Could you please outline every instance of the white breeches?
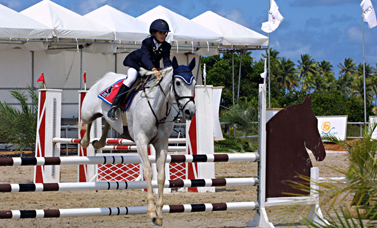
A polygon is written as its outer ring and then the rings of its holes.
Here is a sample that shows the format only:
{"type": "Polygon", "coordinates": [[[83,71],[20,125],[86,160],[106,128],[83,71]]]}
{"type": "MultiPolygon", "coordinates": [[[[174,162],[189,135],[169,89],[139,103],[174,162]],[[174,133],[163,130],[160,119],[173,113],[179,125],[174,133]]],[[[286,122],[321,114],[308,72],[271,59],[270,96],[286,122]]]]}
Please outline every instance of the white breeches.
{"type": "Polygon", "coordinates": [[[127,86],[129,89],[132,86],[136,79],[138,75],[138,74],[137,70],[131,67],[130,66],[127,72],[127,79],[123,81],[123,84],[127,86]]]}

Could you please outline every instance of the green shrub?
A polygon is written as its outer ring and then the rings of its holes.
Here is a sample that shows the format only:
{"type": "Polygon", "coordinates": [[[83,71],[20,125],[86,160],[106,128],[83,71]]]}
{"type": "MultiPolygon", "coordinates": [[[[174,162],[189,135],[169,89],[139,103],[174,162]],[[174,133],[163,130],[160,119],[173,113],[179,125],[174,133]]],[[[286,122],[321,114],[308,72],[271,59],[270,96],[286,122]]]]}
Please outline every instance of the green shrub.
{"type": "Polygon", "coordinates": [[[10,91],[13,98],[15,98],[20,104],[20,108],[16,108],[12,106],[5,102],[0,102],[0,141],[6,144],[13,144],[16,150],[21,150],[30,149],[34,150],[35,146],[36,132],[37,125],[38,101],[38,97],[31,87],[29,86],[27,91],[28,95],[26,95],[24,91],[10,91]],[[28,98],[30,99],[32,104],[31,107],[27,104],[28,98]]]}

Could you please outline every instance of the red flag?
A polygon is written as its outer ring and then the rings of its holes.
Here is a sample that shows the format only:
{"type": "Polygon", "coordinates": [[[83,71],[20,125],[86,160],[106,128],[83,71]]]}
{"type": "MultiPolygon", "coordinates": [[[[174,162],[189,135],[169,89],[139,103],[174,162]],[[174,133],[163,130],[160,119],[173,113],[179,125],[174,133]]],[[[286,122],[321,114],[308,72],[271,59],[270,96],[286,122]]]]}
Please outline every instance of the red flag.
{"type": "Polygon", "coordinates": [[[43,72],[39,78],[38,78],[37,82],[42,81],[44,85],[45,83],[44,74],[43,72]]]}
{"type": "Polygon", "coordinates": [[[84,83],[86,83],[86,73],[85,71],[83,77],[84,83]]]}

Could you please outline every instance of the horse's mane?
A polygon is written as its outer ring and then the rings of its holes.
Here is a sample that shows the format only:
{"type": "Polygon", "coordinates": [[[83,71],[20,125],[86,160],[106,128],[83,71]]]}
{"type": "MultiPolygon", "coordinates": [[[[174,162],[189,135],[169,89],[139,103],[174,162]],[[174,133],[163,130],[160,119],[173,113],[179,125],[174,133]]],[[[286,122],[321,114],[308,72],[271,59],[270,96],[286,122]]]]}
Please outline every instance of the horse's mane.
{"type": "MultiPolygon", "coordinates": [[[[173,69],[172,67],[169,67],[162,69],[157,72],[160,72],[162,75],[159,79],[155,78],[151,79],[151,80],[148,84],[151,90],[157,85],[158,85],[160,81],[164,78],[166,74],[172,71],[173,69]]],[[[140,66],[139,74],[143,76],[145,76],[152,75],[156,73],[156,71],[150,71],[145,69],[141,67],[140,66]]]]}
{"type": "MultiPolygon", "coordinates": [[[[144,68],[140,67],[139,73],[141,76],[152,75],[156,73],[158,72],[155,71],[151,71],[144,68]]],[[[172,67],[168,67],[163,69],[159,70],[161,71],[157,71],[160,72],[164,77],[164,75],[174,69],[172,67]]]]}

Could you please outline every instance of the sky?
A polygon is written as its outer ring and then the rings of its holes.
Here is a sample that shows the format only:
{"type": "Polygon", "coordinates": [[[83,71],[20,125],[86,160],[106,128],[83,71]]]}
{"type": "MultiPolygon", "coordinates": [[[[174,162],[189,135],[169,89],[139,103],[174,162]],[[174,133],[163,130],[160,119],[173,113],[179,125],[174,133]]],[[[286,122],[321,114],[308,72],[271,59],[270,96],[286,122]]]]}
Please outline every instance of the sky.
{"type": "MultiPolygon", "coordinates": [[[[275,0],[284,19],[278,29],[270,34],[270,43],[272,48],[278,51],[280,56],[288,58],[297,64],[303,54],[308,54],[318,62],[323,60],[330,61],[337,76],[339,70],[338,65],[344,62],[345,58],[351,58],[358,63],[363,63],[363,38],[362,34],[363,24],[361,15],[362,11],[360,6],[361,0],[275,0]]],[[[261,29],[262,23],[268,20],[268,0],[157,0],[153,1],[147,0],[54,0],[52,1],[79,14],[84,15],[104,5],[109,5],[133,17],[137,17],[159,5],[163,6],[189,19],[193,18],[207,11],[211,11],[253,30],[267,36],[261,29]]],[[[365,52],[365,62],[377,68],[377,27],[369,29],[366,22],[364,26],[365,52]]],[[[21,11],[39,2],[39,0],[0,0],[0,3],[17,11],[21,11]]],[[[259,60],[266,51],[253,51],[252,56],[259,60]]],[[[372,4],[377,8],[377,0],[372,0],[372,4]]]]}

